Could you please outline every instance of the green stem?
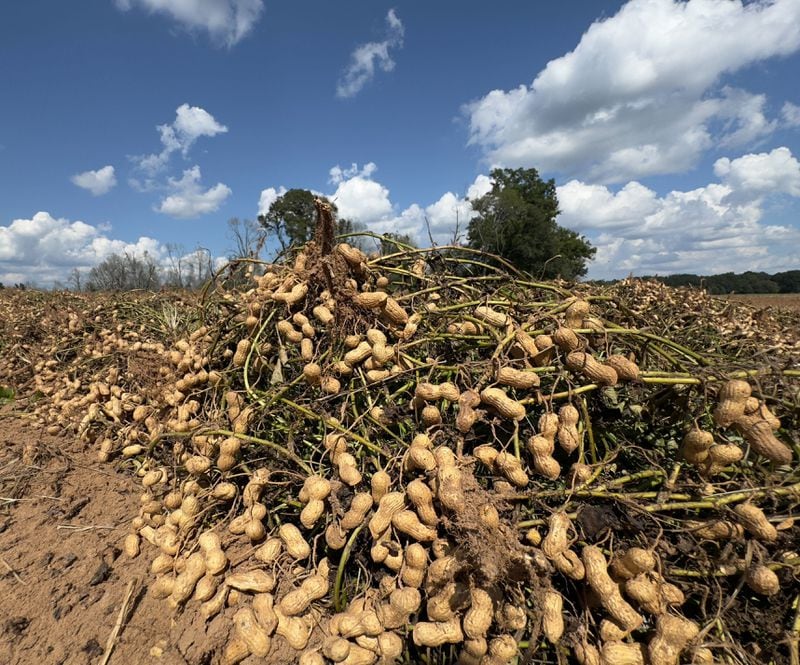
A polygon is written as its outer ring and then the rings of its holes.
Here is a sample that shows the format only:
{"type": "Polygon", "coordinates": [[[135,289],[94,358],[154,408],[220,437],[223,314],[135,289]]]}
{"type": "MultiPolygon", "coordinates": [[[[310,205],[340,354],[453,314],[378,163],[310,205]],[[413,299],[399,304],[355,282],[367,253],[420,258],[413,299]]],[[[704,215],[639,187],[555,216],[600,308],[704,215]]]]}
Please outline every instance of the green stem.
{"type": "Polygon", "coordinates": [[[306,416],[310,418],[324,423],[328,426],[339,431],[358,442],[371,451],[384,457],[389,456],[382,449],[371,442],[367,439],[359,435],[340,424],[330,421],[323,416],[286,398],[281,397],[280,401],[306,416]]]}
{"type": "Polygon", "coordinates": [[[243,378],[246,391],[248,395],[252,398],[256,397],[253,390],[251,388],[249,380],[249,369],[252,356],[258,344],[258,342],[263,332],[269,324],[275,314],[276,310],[274,308],[258,330],[248,351],[243,368],[243,378]]]}
{"type": "Polygon", "coordinates": [[[356,528],[350,536],[345,546],[338,566],[334,584],[333,595],[334,607],[337,612],[343,611],[344,607],[342,603],[342,584],[345,568],[351,552],[357,538],[365,523],[365,522],[356,528]]]}
{"type": "Polygon", "coordinates": [[[313,470],[296,454],[284,447],[271,441],[250,435],[238,433],[229,430],[221,429],[200,429],[189,432],[170,432],[164,433],[158,438],[186,438],[197,435],[219,436],[234,437],[243,441],[254,443],[270,448],[281,455],[291,460],[309,475],[313,475],[313,470]]]}
{"type": "Polygon", "coordinates": [[[593,465],[597,463],[597,448],[590,416],[588,409],[588,404],[586,398],[581,398],[580,402],[581,404],[581,408],[584,418],[584,426],[587,437],[589,441],[589,449],[591,462],[593,465]]]}

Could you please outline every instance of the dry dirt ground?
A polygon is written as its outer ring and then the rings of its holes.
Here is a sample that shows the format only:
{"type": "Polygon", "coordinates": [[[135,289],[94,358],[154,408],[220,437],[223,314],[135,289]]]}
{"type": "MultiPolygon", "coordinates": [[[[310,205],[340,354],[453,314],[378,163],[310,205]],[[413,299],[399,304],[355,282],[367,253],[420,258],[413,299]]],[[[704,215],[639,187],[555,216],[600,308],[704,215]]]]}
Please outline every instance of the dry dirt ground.
{"type": "Polygon", "coordinates": [[[744,303],[750,305],[760,308],[766,308],[770,307],[795,311],[800,311],[800,294],[731,294],[718,297],[744,303]]]}
{"type": "Polygon", "coordinates": [[[151,599],[145,586],[154,578],[148,575],[145,556],[131,560],[120,553],[122,540],[135,513],[139,492],[129,473],[115,472],[110,465],[98,463],[84,444],[46,435],[36,429],[21,426],[22,420],[7,409],[0,410],[0,665],[93,665],[104,662],[104,653],[129,591],[127,609],[108,664],[158,663],[166,665],[211,663],[228,627],[219,618],[206,626],[183,615],[171,615],[164,602],[151,599]]]}

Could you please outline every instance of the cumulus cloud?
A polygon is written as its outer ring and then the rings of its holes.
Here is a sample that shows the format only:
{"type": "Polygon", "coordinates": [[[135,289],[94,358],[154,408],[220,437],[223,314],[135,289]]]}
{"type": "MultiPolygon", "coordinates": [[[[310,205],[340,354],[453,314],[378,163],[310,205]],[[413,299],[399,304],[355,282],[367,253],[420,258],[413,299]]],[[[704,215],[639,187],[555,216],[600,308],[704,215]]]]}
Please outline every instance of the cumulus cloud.
{"type": "MultiPolygon", "coordinates": [[[[341,176],[331,181],[338,186],[329,197],[337,206],[340,217],[370,225],[392,214],[393,206],[390,200],[388,188],[371,178],[374,168],[358,172],[348,177],[341,176]]],[[[338,166],[330,171],[340,170],[338,166]]]]}
{"type": "Polygon", "coordinates": [[[409,235],[415,242],[426,246],[432,240],[438,245],[451,243],[457,235],[462,236],[473,213],[469,198],[477,198],[490,190],[492,184],[487,176],[480,174],[468,188],[466,197],[447,191],[435,201],[427,205],[413,203],[402,210],[391,200],[390,191],[387,187],[373,178],[378,167],[370,161],[360,169],[356,163],[346,170],[337,165],[330,170],[331,183],[336,185],[336,190],[327,196],[337,204],[340,217],[364,224],[369,230],[379,234],[392,233],[409,235]]]}
{"type": "Polygon", "coordinates": [[[720,158],[714,163],[714,173],[737,191],[756,194],[783,193],[800,198],[800,164],[787,147],[779,147],[768,153],[748,154],[736,159],[720,158]]]}
{"type": "MultiPolygon", "coordinates": [[[[795,0],[744,3],[739,0],[631,0],[613,16],[593,23],[573,51],[548,63],[531,84],[508,90],[494,90],[464,108],[469,120],[470,143],[480,146],[489,162],[506,166],[535,166],[541,170],[579,176],[594,182],[622,182],[634,178],[686,170],[696,164],[703,153],[717,143],[730,148],[762,139],[776,128],[776,121],[765,117],[765,97],[730,87],[718,87],[723,76],[766,59],[793,53],[800,48],[800,4],[795,0]]],[[[784,107],[784,121],[795,117],[792,105],[784,107]]]]}
{"type": "Polygon", "coordinates": [[[206,31],[214,43],[232,47],[248,34],[259,19],[264,9],[263,0],[114,0],[117,7],[124,11],[139,7],[149,12],[167,15],[184,28],[191,31],[206,31]]]}
{"type": "Polygon", "coordinates": [[[486,175],[481,174],[476,177],[475,181],[471,184],[467,190],[467,198],[473,200],[481,197],[490,192],[492,188],[492,182],[490,177],[486,175]]]}
{"type": "Polygon", "coordinates": [[[184,171],[180,179],[168,178],[168,187],[172,192],[162,200],[155,211],[182,219],[187,219],[214,212],[220,207],[231,194],[232,190],[221,182],[208,189],[204,190],[201,184],[201,174],[200,167],[196,165],[184,171]]]}
{"type": "Polygon", "coordinates": [[[765,201],[769,195],[784,194],[800,198],[800,165],[787,148],[778,148],[768,153],[748,154],[733,160],[725,158],[716,161],[715,172],[720,181],[689,191],[672,191],[663,197],[638,182],[630,182],[615,192],[605,186],[572,180],[557,188],[561,212],[558,223],[587,235],[599,250],[588,274],[594,278],[620,277],[629,272],[640,274],[666,274],[678,272],[709,274],[746,269],[772,271],[796,267],[796,247],[800,246],[800,230],[792,226],[766,223],[764,219],[765,201]]]}
{"type": "Polygon", "coordinates": [[[128,242],[110,237],[111,226],[95,226],[82,222],[53,217],[49,212],[38,212],[29,219],[15,219],[7,226],[0,226],[0,282],[9,283],[24,282],[48,287],[58,280],[64,283],[72,269],[87,270],[112,254],[128,253],[140,257],[146,253],[159,261],[165,250],[157,240],[142,236],[135,242],[128,242]]]}
{"type": "Polygon", "coordinates": [[[287,191],[287,190],[283,185],[278,188],[270,187],[263,190],[260,195],[258,207],[258,216],[267,214],[271,206],[279,197],[284,195],[287,191]]]}
{"type": "Polygon", "coordinates": [[[114,166],[108,165],[96,170],[90,170],[82,173],[76,174],[71,177],[71,182],[81,188],[88,190],[95,196],[99,196],[108,193],[117,183],[114,166]]]}
{"type": "Polygon", "coordinates": [[[349,64],[343,72],[338,82],[336,91],[337,97],[344,98],[353,97],[359,93],[363,87],[373,79],[377,68],[386,72],[392,71],[396,65],[391,56],[391,51],[403,47],[404,26],[392,8],[386,16],[386,32],[385,39],[379,42],[370,42],[359,46],[352,52],[349,64]]]}
{"type": "MultiPolygon", "coordinates": [[[[209,113],[205,109],[184,103],[176,109],[176,119],[170,124],[165,124],[157,126],[162,146],[161,152],[131,158],[137,167],[147,178],[151,178],[163,170],[174,153],[179,152],[186,158],[190,149],[200,137],[213,137],[219,134],[228,132],[228,128],[220,123],[209,113]]],[[[148,189],[155,186],[151,179],[143,183],[132,183],[140,189],[148,189]]]]}

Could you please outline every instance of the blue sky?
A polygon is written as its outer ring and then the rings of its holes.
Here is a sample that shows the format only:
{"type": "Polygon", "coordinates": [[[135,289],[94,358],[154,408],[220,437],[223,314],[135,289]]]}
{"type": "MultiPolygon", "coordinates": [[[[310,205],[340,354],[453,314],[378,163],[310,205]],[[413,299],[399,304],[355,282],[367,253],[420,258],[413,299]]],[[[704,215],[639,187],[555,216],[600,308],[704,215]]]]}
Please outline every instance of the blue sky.
{"type": "Polygon", "coordinates": [[[428,243],[428,225],[436,243],[451,239],[457,217],[463,232],[470,215],[469,198],[486,192],[492,166],[533,167],[557,181],[562,223],[587,235],[599,250],[590,277],[756,269],[771,271],[800,268],[800,0],[746,2],[723,0],[533,3],[419,2],[278,3],[267,0],[29,0],[0,7],[0,282],[26,281],[48,286],[75,268],[85,271],[113,252],[144,252],[165,260],[167,243],[180,244],[187,253],[201,245],[220,258],[233,246],[226,223],[230,217],[253,218],[284,188],[305,187],[335,197],[341,213],[377,231],[405,231],[428,243]]]}

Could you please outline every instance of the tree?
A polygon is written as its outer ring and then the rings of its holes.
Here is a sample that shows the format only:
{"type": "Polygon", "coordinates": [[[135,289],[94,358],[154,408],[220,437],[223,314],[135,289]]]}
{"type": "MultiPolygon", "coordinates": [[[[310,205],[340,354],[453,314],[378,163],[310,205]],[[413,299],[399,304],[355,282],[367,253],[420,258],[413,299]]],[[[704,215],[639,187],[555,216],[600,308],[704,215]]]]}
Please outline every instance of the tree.
{"type": "Polygon", "coordinates": [[[406,245],[416,249],[417,246],[410,234],[391,233],[391,232],[383,235],[380,241],[379,253],[382,255],[390,254],[402,251],[405,249],[402,245],[406,245]]]}
{"type": "Polygon", "coordinates": [[[126,252],[122,254],[112,254],[99,264],[90,270],[85,285],[87,291],[126,290],[140,289],[154,290],[160,287],[160,279],[158,266],[152,256],[145,252],[140,258],[126,252]]]}
{"type": "MultiPolygon", "coordinates": [[[[314,204],[315,195],[311,191],[303,189],[290,189],[284,194],[278,197],[271,205],[267,213],[258,216],[258,221],[265,229],[268,235],[275,235],[283,251],[293,244],[304,244],[313,238],[316,222],[316,210],[314,204]]],[[[336,206],[329,202],[335,215],[337,211],[336,206]]]]}
{"type": "MultiPolygon", "coordinates": [[[[316,209],[313,202],[318,197],[330,205],[335,219],[338,211],[336,206],[325,197],[318,196],[306,189],[290,189],[272,203],[267,213],[258,216],[258,221],[268,236],[275,236],[283,251],[292,245],[301,245],[313,239],[316,226],[316,209]]],[[[363,224],[346,219],[337,219],[335,231],[336,235],[358,232],[366,229],[363,224]]],[[[349,243],[361,247],[363,240],[356,237],[348,240],[349,243]]]]}
{"type": "Polygon", "coordinates": [[[587,239],[573,231],[560,226],[555,222],[559,212],[554,180],[542,181],[536,169],[494,169],[491,174],[493,190],[472,202],[473,209],[477,214],[468,225],[468,243],[470,247],[498,255],[519,269],[541,278],[561,278],[572,280],[587,273],[587,263],[596,252],[587,239]]]}
{"type": "Polygon", "coordinates": [[[259,256],[265,240],[265,229],[258,223],[249,219],[240,220],[237,216],[228,220],[229,231],[234,242],[235,246],[229,255],[229,260],[242,259],[255,259],[259,256]]]}
{"type": "Polygon", "coordinates": [[[74,291],[80,292],[82,290],[83,282],[83,276],[80,270],[76,267],[71,270],[68,280],[68,283],[74,291]]]}
{"type": "Polygon", "coordinates": [[[197,289],[204,285],[213,275],[213,260],[210,250],[198,246],[194,251],[187,253],[183,245],[172,243],[166,243],[167,255],[167,265],[163,272],[163,279],[164,285],[171,288],[188,289],[197,289]]]}

